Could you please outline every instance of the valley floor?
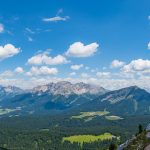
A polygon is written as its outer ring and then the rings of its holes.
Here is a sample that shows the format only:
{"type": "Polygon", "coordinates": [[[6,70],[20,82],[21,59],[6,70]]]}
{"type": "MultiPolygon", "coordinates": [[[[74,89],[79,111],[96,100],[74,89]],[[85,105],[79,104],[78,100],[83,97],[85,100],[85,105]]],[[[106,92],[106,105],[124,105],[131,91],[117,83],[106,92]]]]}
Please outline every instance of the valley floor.
{"type": "Polygon", "coordinates": [[[112,119],[109,120],[104,117],[106,116],[100,116],[96,117],[91,121],[86,122],[83,118],[77,119],[71,119],[72,115],[68,116],[63,115],[63,116],[58,115],[54,116],[47,116],[35,117],[37,116],[23,117],[1,118],[0,123],[0,146],[12,150],[38,150],[36,149],[43,150],[86,150],[90,149],[95,150],[104,150],[108,149],[111,143],[114,143],[115,145],[119,145],[124,142],[137,132],[139,123],[142,123],[145,128],[149,122],[150,118],[150,115],[134,116],[122,116],[123,119],[116,120],[112,119]]]}

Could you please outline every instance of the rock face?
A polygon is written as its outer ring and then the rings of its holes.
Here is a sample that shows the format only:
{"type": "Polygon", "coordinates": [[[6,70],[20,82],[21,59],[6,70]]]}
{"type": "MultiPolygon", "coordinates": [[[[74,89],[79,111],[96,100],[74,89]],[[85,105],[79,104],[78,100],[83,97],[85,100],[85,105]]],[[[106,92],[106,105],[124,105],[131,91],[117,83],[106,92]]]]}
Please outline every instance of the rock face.
{"type": "Polygon", "coordinates": [[[5,86],[7,87],[3,87],[4,91],[8,93],[20,94],[21,93],[25,91],[17,87],[13,86],[5,86]]]}
{"type": "Polygon", "coordinates": [[[147,147],[146,146],[144,150],[150,150],[150,146],[149,144],[147,147]]]}
{"type": "Polygon", "coordinates": [[[36,87],[31,91],[34,93],[47,93],[57,95],[63,95],[65,96],[73,94],[81,95],[84,94],[97,94],[101,93],[102,94],[106,92],[107,90],[99,86],[94,85],[86,84],[82,82],[74,84],[70,83],[71,82],[62,81],[60,82],[54,83],[50,83],[46,85],[36,87]]]}
{"type": "Polygon", "coordinates": [[[146,131],[150,131],[150,124],[148,124],[147,128],[146,126],[146,131]]]}
{"type": "Polygon", "coordinates": [[[109,92],[103,96],[104,97],[100,100],[103,101],[108,101],[113,104],[121,102],[122,100],[126,100],[130,99],[134,100],[135,98],[138,102],[139,101],[143,99],[147,99],[146,100],[150,98],[150,93],[149,93],[143,89],[140,88],[136,86],[130,86],[132,87],[122,88],[122,89],[109,92]]]}
{"type": "Polygon", "coordinates": [[[14,96],[17,95],[24,93],[25,91],[17,87],[13,86],[0,86],[0,101],[4,99],[4,100],[9,97],[9,98],[14,96]]]}

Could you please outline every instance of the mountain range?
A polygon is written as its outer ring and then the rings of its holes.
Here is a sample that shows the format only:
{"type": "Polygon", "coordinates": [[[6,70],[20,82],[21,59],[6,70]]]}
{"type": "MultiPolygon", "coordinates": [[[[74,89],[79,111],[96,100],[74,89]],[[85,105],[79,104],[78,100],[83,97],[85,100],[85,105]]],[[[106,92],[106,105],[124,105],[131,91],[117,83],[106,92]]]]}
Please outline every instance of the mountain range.
{"type": "Polygon", "coordinates": [[[146,114],[150,114],[150,93],[145,90],[135,86],[128,87],[117,90],[111,91],[107,90],[100,86],[87,84],[81,82],[81,83],[72,84],[72,83],[64,81],[60,82],[54,83],[45,84],[47,85],[38,86],[30,90],[23,90],[19,88],[11,86],[4,87],[0,85],[0,116],[14,116],[37,114],[41,114],[65,112],[77,112],[98,111],[107,110],[113,114],[118,115],[125,115],[146,114]]]}
{"type": "Polygon", "coordinates": [[[86,84],[82,82],[74,84],[71,83],[66,81],[63,81],[55,83],[50,83],[46,85],[40,86],[36,86],[38,87],[33,88],[32,92],[35,93],[41,94],[46,93],[56,95],[60,95],[67,96],[73,94],[81,95],[84,94],[97,94],[101,93],[101,94],[106,92],[107,90],[102,87],[94,85],[86,84]]]}
{"type": "Polygon", "coordinates": [[[102,95],[91,101],[86,103],[86,105],[81,105],[80,107],[80,111],[84,111],[88,110],[95,111],[102,110],[104,109],[114,114],[119,115],[125,115],[144,114],[149,114],[150,112],[150,93],[145,90],[140,88],[136,86],[130,86],[132,87],[123,88],[118,90],[112,91],[110,91],[102,95]]]}
{"type": "Polygon", "coordinates": [[[18,95],[24,93],[25,91],[20,88],[13,86],[0,86],[0,101],[2,101],[4,99],[12,97],[16,95],[18,95]]]}
{"type": "Polygon", "coordinates": [[[38,86],[30,90],[22,90],[16,87],[12,87],[11,90],[4,90],[9,88],[7,87],[2,87],[0,91],[0,94],[3,95],[0,102],[0,114],[3,115],[13,114],[17,115],[26,114],[41,113],[45,113],[54,111],[58,111],[77,106],[96,98],[96,97],[105,93],[109,91],[99,86],[92,85],[83,83],[79,83],[73,84],[69,82],[61,81],[63,82],[51,83],[50,83],[46,85],[38,86]]]}

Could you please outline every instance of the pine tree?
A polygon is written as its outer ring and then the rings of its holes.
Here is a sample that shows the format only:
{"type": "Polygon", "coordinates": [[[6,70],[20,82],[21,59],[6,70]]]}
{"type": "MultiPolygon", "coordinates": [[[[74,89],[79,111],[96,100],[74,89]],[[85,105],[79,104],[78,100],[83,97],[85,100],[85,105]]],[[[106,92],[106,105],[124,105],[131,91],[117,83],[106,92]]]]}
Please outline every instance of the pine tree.
{"type": "Polygon", "coordinates": [[[140,123],[139,126],[139,134],[143,132],[143,127],[140,123]]]}
{"type": "Polygon", "coordinates": [[[116,144],[112,143],[111,143],[109,147],[109,150],[116,150],[117,148],[116,144]]]}

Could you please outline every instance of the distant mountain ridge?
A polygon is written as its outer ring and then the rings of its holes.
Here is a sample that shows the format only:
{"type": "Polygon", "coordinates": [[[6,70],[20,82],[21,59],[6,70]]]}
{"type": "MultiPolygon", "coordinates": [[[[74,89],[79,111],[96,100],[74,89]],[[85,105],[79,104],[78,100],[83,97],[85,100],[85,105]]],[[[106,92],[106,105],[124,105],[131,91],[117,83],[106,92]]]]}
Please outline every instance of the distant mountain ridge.
{"type": "Polygon", "coordinates": [[[4,99],[12,97],[16,95],[24,93],[25,91],[20,88],[13,86],[0,86],[0,101],[4,99]]]}
{"type": "Polygon", "coordinates": [[[6,115],[9,114],[23,115],[24,114],[28,115],[31,114],[36,114],[56,112],[56,111],[61,112],[65,110],[65,112],[68,111],[68,113],[73,112],[78,112],[101,111],[106,110],[115,115],[125,115],[146,114],[150,114],[150,95],[147,91],[136,86],[127,87],[117,90],[111,91],[107,90],[102,87],[83,83],[79,83],[73,84],[69,82],[63,81],[61,82],[51,83],[33,88],[31,91],[25,91],[15,87],[0,87],[0,96],[3,97],[0,102],[0,116],[4,114],[6,115]]]}
{"type": "Polygon", "coordinates": [[[108,93],[102,96],[105,97],[100,100],[103,101],[107,100],[111,103],[116,103],[126,99],[130,99],[139,98],[136,100],[140,100],[141,96],[143,98],[141,99],[149,97],[147,98],[149,98],[150,93],[149,93],[145,90],[140,88],[137,86],[132,86],[124,88],[117,90],[108,92],[108,93]]]}
{"type": "Polygon", "coordinates": [[[116,114],[122,115],[122,114],[126,115],[139,114],[149,114],[150,112],[150,93],[147,92],[147,91],[136,86],[130,86],[132,87],[128,87],[113,91],[111,91],[99,96],[99,97],[94,100],[82,105],[80,109],[82,111],[91,110],[92,107],[92,110],[100,110],[105,109],[116,114]]]}
{"type": "Polygon", "coordinates": [[[38,86],[34,88],[33,88],[32,92],[35,93],[47,93],[57,95],[63,95],[65,96],[73,94],[81,95],[87,93],[92,94],[105,93],[109,90],[107,90],[102,87],[95,85],[87,84],[82,82],[74,84],[73,84],[70,82],[65,81],[61,81],[61,82],[54,83],[50,83],[46,85],[38,86]]]}
{"type": "MultiPolygon", "coordinates": [[[[9,110],[9,114],[15,114],[19,112],[20,112],[19,115],[24,114],[42,113],[46,113],[52,111],[61,111],[68,108],[80,106],[82,104],[92,100],[101,95],[109,91],[99,86],[92,85],[83,83],[79,83],[73,84],[69,82],[63,81],[62,82],[52,83],[50,83],[46,85],[38,86],[29,91],[23,91],[22,93],[14,94],[14,96],[9,96],[0,102],[1,109],[2,113],[3,114],[7,115],[7,111],[5,110],[9,110]]],[[[1,89],[0,92],[1,94],[1,89]]]]}

